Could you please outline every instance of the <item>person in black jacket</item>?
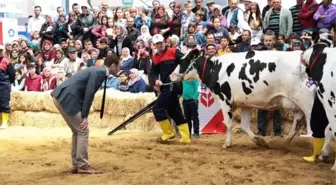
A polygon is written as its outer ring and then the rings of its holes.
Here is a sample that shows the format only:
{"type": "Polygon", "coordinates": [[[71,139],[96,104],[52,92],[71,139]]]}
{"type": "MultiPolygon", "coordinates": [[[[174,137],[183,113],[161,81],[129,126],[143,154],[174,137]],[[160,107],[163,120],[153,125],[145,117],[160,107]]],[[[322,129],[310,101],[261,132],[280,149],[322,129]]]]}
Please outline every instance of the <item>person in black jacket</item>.
{"type": "Polygon", "coordinates": [[[133,45],[132,40],[128,35],[128,33],[125,27],[123,26],[117,25],[115,28],[116,35],[115,35],[109,39],[111,40],[110,44],[110,48],[112,49],[115,49],[117,55],[120,56],[122,55],[122,49],[125,48],[129,48],[131,56],[133,52],[133,45]]]}
{"type": "Polygon", "coordinates": [[[4,53],[5,47],[1,45],[0,46],[0,112],[2,123],[0,129],[6,129],[8,125],[8,120],[9,114],[11,110],[10,104],[10,100],[11,84],[14,82],[15,78],[15,72],[14,67],[10,60],[4,57],[4,53]]]}
{"type": "MultiPolygon", "coordinates": [[[[68,125],[71,129],[73,134],[72,139],[72,162],[73,168],[72,173],[91,174],[103,173],[92,168],[88,164],[88,139],[89,135],[88,124],[88,116],[95,94],[102,84],[110,74],[116,76],[120,69],[119,58],[115,55],[106,57],[104,62],[104,66],[92,67],[86,69],[78,72],[65,81],[54,90],[51,94],[55,105],[68,125]]],[[[101,119],[104,111],[102,106],[101,115],[101,119]]],[[[104,89],[103,101],[105,95],[105,91],[104,89]]]]}
{"type": "Polygon", "coordinates": [[[153,63],[151,72],[149,80],[151,85],[156,91],[160,91],[160,93],[153,108],[153,112],[156,120],[159,124],[164,134],[156,141],[167,141],[175,137],[175,134],[166,113],[167,112],[169,117],[173,119],[176,124],[181,135],[180,143],[190,143],[190,136],[189,127],[185,119],[180,105],[178,96],[181,88],[176,84],[165,85],[162,83],[169,83],[171,82],[169,78],[170,75],[175,69],[180,62],[180,59],[184,56],[178,49],[174,48],[169,48],[164,45],[164,37],[159,34],[153,36],[153,42],[157,50],[157,51],[153,56],[153,63]]]}

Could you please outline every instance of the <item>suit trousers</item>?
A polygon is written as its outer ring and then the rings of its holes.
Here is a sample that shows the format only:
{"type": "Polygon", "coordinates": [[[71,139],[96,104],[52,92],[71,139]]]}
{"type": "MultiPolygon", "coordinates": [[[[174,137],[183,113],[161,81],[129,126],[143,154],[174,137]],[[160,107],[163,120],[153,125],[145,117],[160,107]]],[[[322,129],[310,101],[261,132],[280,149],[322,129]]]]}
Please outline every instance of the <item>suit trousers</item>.
{"type": "Polygon", "coordinates": [[[80,125],[82,124],[81,112],[79,112],[74,116],[70,116],[65,112],[63,108],[59,102],[56,98],[53,98],[54,103],[56,107],[59,111],[66,122],[70,128],[72,132],[72,152],[71,150],[72,164],[73,168],[79,168],[84,169],[88,167],[88,141],[89,131],[87,130],[83,130],[80,125]]]}

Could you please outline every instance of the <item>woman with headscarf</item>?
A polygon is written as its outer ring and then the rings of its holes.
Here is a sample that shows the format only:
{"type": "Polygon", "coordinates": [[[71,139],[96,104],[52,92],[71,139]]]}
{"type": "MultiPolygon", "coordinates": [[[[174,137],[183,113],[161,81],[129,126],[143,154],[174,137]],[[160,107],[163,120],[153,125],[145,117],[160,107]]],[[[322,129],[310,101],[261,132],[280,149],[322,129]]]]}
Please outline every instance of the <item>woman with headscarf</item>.
{"type": "Polygon", "coordinates": [[[127,48],[123,48],[122,51],[121,61],[121,65],[120,70],[122,71],[126,71],[128,72],[132,67],[134,62],[134,58],[130,55],[130,50],[127,48]]]}
{"type": "Polygon", "coordinates": [[[56,78],[51,72],[52,69],[50,67],[46,67],[43,69],[42,76],[42,85],[41,83],[42,87],[42,91],[47,91],[55,89],[56,85],[56,78]]]}
{"type": "Polygon", "coordinates": [[[56,51],[56,56],[51,62],[46,65],[47,66],[51,68],[52,70],[52,74],[55,75],[56,75],[60,67],[62,69],[64,68],[63,64],[68,62],[69,60],[64,54],[62,50],[63,49],[59,49],[57,50],[56,51]]]}
{"type": "Polygon", "coordinates": [[[115,33],[117,33],[113,36],[112,36],[110,44],[110,48],[114,50],[117,55],[120,56],[122,55],[122,49],[125,48],[129,48],[130,53],[134,53],[133,52],[132,40],[126,36],[128,35],[126,28],[123,26],[116,26],[115,29],[115,33]]]}
{"type": "Polygon", "coordinates": [[[145,81],[142,79],[140,74],[138,70],[133,68],[133,69],[130,70],[129,75],[128,90],[127,90],[128,92],[137,93],[142,92],[146,92],[146,88],[147,88],[145,81]]]}
{"type": "Polygon", "coordinates": [[[74,47],[77,51],[77,54],[78,58],[82,58],[82,53],[83,45],[81,40],[76,40],[74,43],[74,47]]]}
{"type": "Polygon", "coordinates": [[[41,45],[42,43],[41,49],[43,46],[43,44],[45,40],[49,40],[52,44],[53,43],[55,34],[56,26],[52,21],[52,17],[50,15],[46,15],[46,21],[42,26],[40,30],[39,36],[40,34],[41,38],[41,45]]]}
{"type": "Polygon", "coordinates": [[[43,61],[48,62],[55,58],[56,54],[55,50],[53,50],[52,46],[52,42],[48,40],[44,40],[42,44],[42,46],[40,56],[42,57],[43,61]]]}
{"type": "Polygon", "coordinates": [[[56,76],[56,87],[60,85],[62,83],[67,79],[66,76],[65,72],[63,68],[58,68],[58,70],[55,76],[56,76]]]}
{"type": "Polygon", "coordinates": [[[141,40],[145,42],[146,44],[147,42],[146,47],[148,46],[148,42],[152,37],[149,31],[149,29],[147,25],[143,25],[141,28],[141,34],[138,38],[137,40],[141,40]]]}
{"type": "Polygon", "coordinates": [[[55,32],[55,43],[56,43],[60,44],[62,39],[68,38],[66,30],[66,16],[64,15],[60,15],[57,22],[55,32]]]}

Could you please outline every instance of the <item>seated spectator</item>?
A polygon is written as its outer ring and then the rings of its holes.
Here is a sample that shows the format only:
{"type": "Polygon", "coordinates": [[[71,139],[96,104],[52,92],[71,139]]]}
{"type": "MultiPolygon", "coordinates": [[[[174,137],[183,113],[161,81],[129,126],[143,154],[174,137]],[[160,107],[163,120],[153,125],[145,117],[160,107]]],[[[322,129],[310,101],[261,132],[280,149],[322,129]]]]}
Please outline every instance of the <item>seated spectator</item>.
{"type": "MultiPolygon", "coordinates": [[[[57,24],[53,23],[52,18],[50,15],[46,15],[46,20],[44,24],[42,26],[40,30],[39,34],[41,37],[41,44],[44,44],[44,41],[47,40],[51,41],[51,46],[53,43],[54,37],[55,35],[56,25],[57,24]]],[[[44,47],[42,46],[41,46],[42,48],[44,47]]]]}
{"type": "Polygon", "coordinates": [[[146,47],[148,47],[148,42],[152,37],[150,34],[149,29],[147,25],[143,25],[141,28],[141,35],[136,39],[141,40],[142,40],[146,43],[146,47]]]}
{"type": "Polygon", "coordinates": [[[30,63],[28,60],[27,56],[24,54],[20,54],[19,56],[19,60],[18,61],[14,66],[15,71],[17,69],[22,69],[24,75],[25,74],[28,72],[27,68],[27,64],[30,63]]]}
{"type": "Polygon", "coordinates": [[[329,29],[334,21],[335,23],[336,13],[336,7],[333,3],[332,5],[332,0],[323,0],[321,4],[316,12],[313,17],[317,22],[317,28],[320,29],[325,28],[329,29]]]}
{"type": "Polygon", "coordinates": [[[119,85],[118,89],[121,91],[126,92],[128,89],[129,77],[128,72],[121,72],[119,76],[119,85]]]}
{"type": "Polygon", "coordinates": [[[287,51],[288,47],[289,49],[289,44],[285,43],[285,38],[286,40],[285,35],[279,35],[277,38],[277,42],[281,44],[282,45],[282,49],[279,48],[280,51],[287,51]]]}
{"type": "MultiPolygon", "coordinates": [[[[192,11],[192,4],[190,2],[186,2],[184,5],[185,9],[182,14],[181,22],[182,26],[182,35],[184,35],[188,32],[188,28],[190,24],[195,24],[196,22],[195,14],[192,11]]],[[[196,29],[196,24],[195,27],[196,29]]]]}
{"type": "Polygon", "coordinates": [[[251,32],[248,30],[244,30],[242,33],[242,42],[237,45],[237,51],[240,52],[245,52],[249,50],[251,38],[251,32]]]}
{"type": "Polygon", "coordinates": [[[74,42],[74,48],[77,50],[77,54],[78,58],[82,58],[83,49],[82,42],[83,41],[77,40],[75,41],[74,42]]]}
{"type": "Polygon", "coordinates": [[[133,67],[130,71],[129,75],[128,90],[126,91],[134,93],[145,92],[147,87],[147,86],[144,80],[142,79],[140,74],[138,70],[134,68],[133,67]]]}
{"type": "Polygon", "coordinates": [[[47,91],[55,89],[56,85],[56,77],[51,73],[51,69],[50,67],[46,67],[43,69],[42,78],[42,91],[47,91]]]}
{"type": "Polygon", "coordinates": [[[65,72],[67,77],[69,77],[71,76],[78,71],[80,64],[83,62],[82,59],[78,58],[77,55],[77,50],[74,48],[69,48],[69,61],[65,61],[63,65],[64,67],[65,72]]]}
{"type": "Polygon", "coordinates": [[[87,53],[86,52],[82,54],[82,59],[84,64],[87,66],[87,63],[90,58],[91,60],[91,56],[87,53]]]}
{"type": "Polygon", "coordinates": [[[97,40],[100,41],[100,39],[107,39],[107,34],[106,30],[107,28],[107,24],[108,18],[105,16],[102,17],[100,23],[101,21],[100,25],[92,29],[92,31],[91,31],[94,36],[96,36],[97,40]]]}
{"type": "Polygon", "coordinates": [[[204,48],[206,49],[205,52],[206,56],[210,58],[214,56],[218,56],[217,55],[216,45],[214,44],[209,44],[204,48]]]}
{"type": "Polygon", "coordinates": [[[13,51],[12,49],[10,55],[10,59],[12,63],[12,65],[13,63],[15,67],[15,65],[18,61],[18,55],[19,53],[17,49],[13,49],[13,51]]]}
{"type": "Polygon", "coordinates": [[[38,31],[36,31],[33,33],[33,37],[31,42],[35,45],[38,46],[40,46],[41,42],[41,38],[38,31]]]}
{"type": "Polygon", "coordinates": [[[184,45],[186,45],[188,36],[190,35],[194,35],[196,44],[202,47],[204,47],[206,44],[206,38],[204,34],[202,32],[198,31],[197,32],[196,25],[194,24],[189,24],[188,28],[188,32],[187,32],[182,36],[181,43],[182,41],[184,45]]]}
{"type": "Polygon", "coordinates": [[[133,48],[132,41],[128,36],[127,38],[128,33],[125,27],[123,26],[117,26],[116,25],[115,30],[116,35],[113,36],[110,43],[110,48],[114,50],[117,55],[120,56],[122,55],[122,48],[130,48],[130,53],[134,52],[133,51],[133,48]]]}
{"type": "Polygon", "coordinates": [[[62,49],[58,49],[60,50],[56,50],[56,56],[51,62],[46,64],[46,66],[51,68],[51,73],[54,75],[56,75],[59,70],[57,69],[62,68],[63,70],[64,66],[64,63],[68,63],[69,61],[69,60],[64,54],[62,49]]]}
{"type": "Polygon", "coordinates": [[[55,43],[56,43],[60,44],[62,39],[69,37],[67,36],[66,27],[66,17],[65,15],[61,15],[60,14],[59,19],[56,24],[55,37],[54,36],[55,43]]]}
{"type": "Polygon", "coordinates": [[[143,7],[138,10],[138,14],[135,18],[135,25],[138,30],[141,31],[141,28],[145,25],[146,25],[148,29],[149,28],[151,27],[151,18],[147,16],[148,11],[144,8],[143,7]]]}
{"type": "Polygon", "coordinates": [[[230,25],[229,30],[230,32],[229,33],[230,43],[234,45],[235,44],[237,43],[237,40],[240,35],[239,34],[237,31],[237,29],[236,25],[230,25]]]}
{"type": "Polygon", "coordinates": [[[52,46],[52,42],[49,40],[44,40],[42,44],[42,46],[40,56],[42,57],[43,61],[49,62],[53,59],[54,59],[56,55],[55,50],[53,50],[52,46]]]}
{"type": "Polygon", "coordinates": [[[127,72],[131,69],[134,62],[134,58],[131,56],[130,51],[128,48],[123,48],[122,50],[121,65],[120,70],[123,71],[127,71],[127,72]]]}
{"type": "Polygon", "coordinates": [[[112,37],[113,37],[114,33],[114,23],[112,18],[109,18],[107,23],[106,34],[109,39],[112,37]]]}
{"type": "Polygon", "coordinates": [[[150,63],[151,58],[149,54],[146,50],[145,43],[144,41],[139,41],[137,45],[137,51],[135,54],[134,62],[133,63],[132,68],[138,69],[139,71],[143,71],[143,73],[147,75],[150,73],[151,63],[151,61],[150,63]]]}
{"type": "Polygon", "coordinates": [[[25,80],[25,91],[34,91],[41,92],[41,87],[42,77],[35,72],[36,70],[36,65],[34,63],[30,63],[29,65],[28,63],[28,76],[25,80]]]}
{"type": "Polygon", "coordinates": [[[229,48],[229,38],[224,36],[220,38],[221,42],[221,49],[218,50],[218,56],[220,56],[224,55],[228,53],[231,53],[231,50],[229,48]]]}
{"type": "Polygon", "coordinates": [[[81,71],[86,69],[87,67],[85,63],[84,62],[80,64],[78,72],[79,71],[81,71]]]}
{"type": "MultiPolygon", "coordinates": [[[[119,77],[113,76],[115,75],[110,74],[107,79],[106,84],[106,88],[109,89],[107,88],[119,89],[119,86],[120,82],[118,78],[119,77]]],[[[104,88],[104,81],[101,87],[102,88],[104,88]]]]}
{"type": "Polygon", "coordinates": [[[106,57],[107,53],[109,50],[114,51],[112,50],[109,48],[108,49],[108,44],[107,39],[104,38],[100,40],[100,44],[99,51],[98,59],[102,59],[106,57]]]}
{"type": "Polygon", "coordinates": [[[15,79],[12,85],[12,91],[23,91],[25,87],[25,81],[26,75],[22,73],[22,70],[18,69],[17,69],[15,75],[15,79]]]}
{"type": "Polygon", "coordinates": [[[248,21],[247,21],[251,29],[251,34],[252,34],[251,38],[258,38],[259,40],[262,39],[263,33],[263,21],[261,15],[260,9],[258,3],[253,2],[250,6],[250,12],[251,12],[248,18],[248,21]]]}
{"type": "Polygon", "coordinates": [[[207,24],[204,20],[203,22],[204,18],[204,12],[200,10],[199,9],[196,13],[195,17],[196,21],[196,30],[199,31],[205,35],[206,34],[208,29],[207,28],[207,24]]]}
{"type": "Polygon", "coordinates": [[[223,36],[229,37],[229,33],[228,32],[225,28],[221,27],[220,22],[220,18],[214,18],[213,23],[214,28],[210,30],[209,31],[209,32],[214,34],[215,38],[217,44],[220,44],[220,38],[223,36]]]}
{"type": "Polygon", "coordinates": [[[55,76],[56,76],[56,87],[60,85],[62,83],[67,79],[65,75],[66,75],[64,69],[62,68],[58,68],[58,70],[55,76]]]}
{"type": "Polygon", "coordinates": [[[296,41],[301,41],[299,35],[298,35],[295,33],[294,33],[290,36],[289,41],[289,46],[287,50],[285,51],[293,51],[293,46],[296,41]]]}
{"type": "Polygon", "coordinates": [[[88,67],[95,66],[96,63],[98,59],[99,51],[100,50],[93,48],[95,49],[91,49],[89,52],[90,56],[90,59],[86,62],[86,66],[88,67]]]}
{"type": "Polygon", "coordinates": [[[39,57],[35,60],[37,61],[36,64],[36,72],[35,70],[36,74],[41,75],[45,66],[45,62],[43,61],[42,57],[38,56],[39,57]]]}
{"type": "Polygon", "coordinates": [[[303,32],[301,34],[301,38],[303,42],[304,50],[308,49],[311,45],[312,43],[312,32],[308,30],[303,30],[303,32]]]}

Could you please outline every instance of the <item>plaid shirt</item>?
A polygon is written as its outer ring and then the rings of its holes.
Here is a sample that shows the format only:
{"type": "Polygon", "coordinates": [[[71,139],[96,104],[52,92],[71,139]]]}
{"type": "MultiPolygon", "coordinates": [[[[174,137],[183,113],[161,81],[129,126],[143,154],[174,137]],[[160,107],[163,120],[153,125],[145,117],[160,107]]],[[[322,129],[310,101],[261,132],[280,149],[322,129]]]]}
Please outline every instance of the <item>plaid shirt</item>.
{"type": "Polygon", "coordinates": [[[182,13],[181,24],[182,24],[184,33],[187,33],[188,31],[188,27],[190,23],[195,23],[196,21],[196,17],[194,13],[192,11],[188,17],[188,15],[185,11],[182,13]]]}

